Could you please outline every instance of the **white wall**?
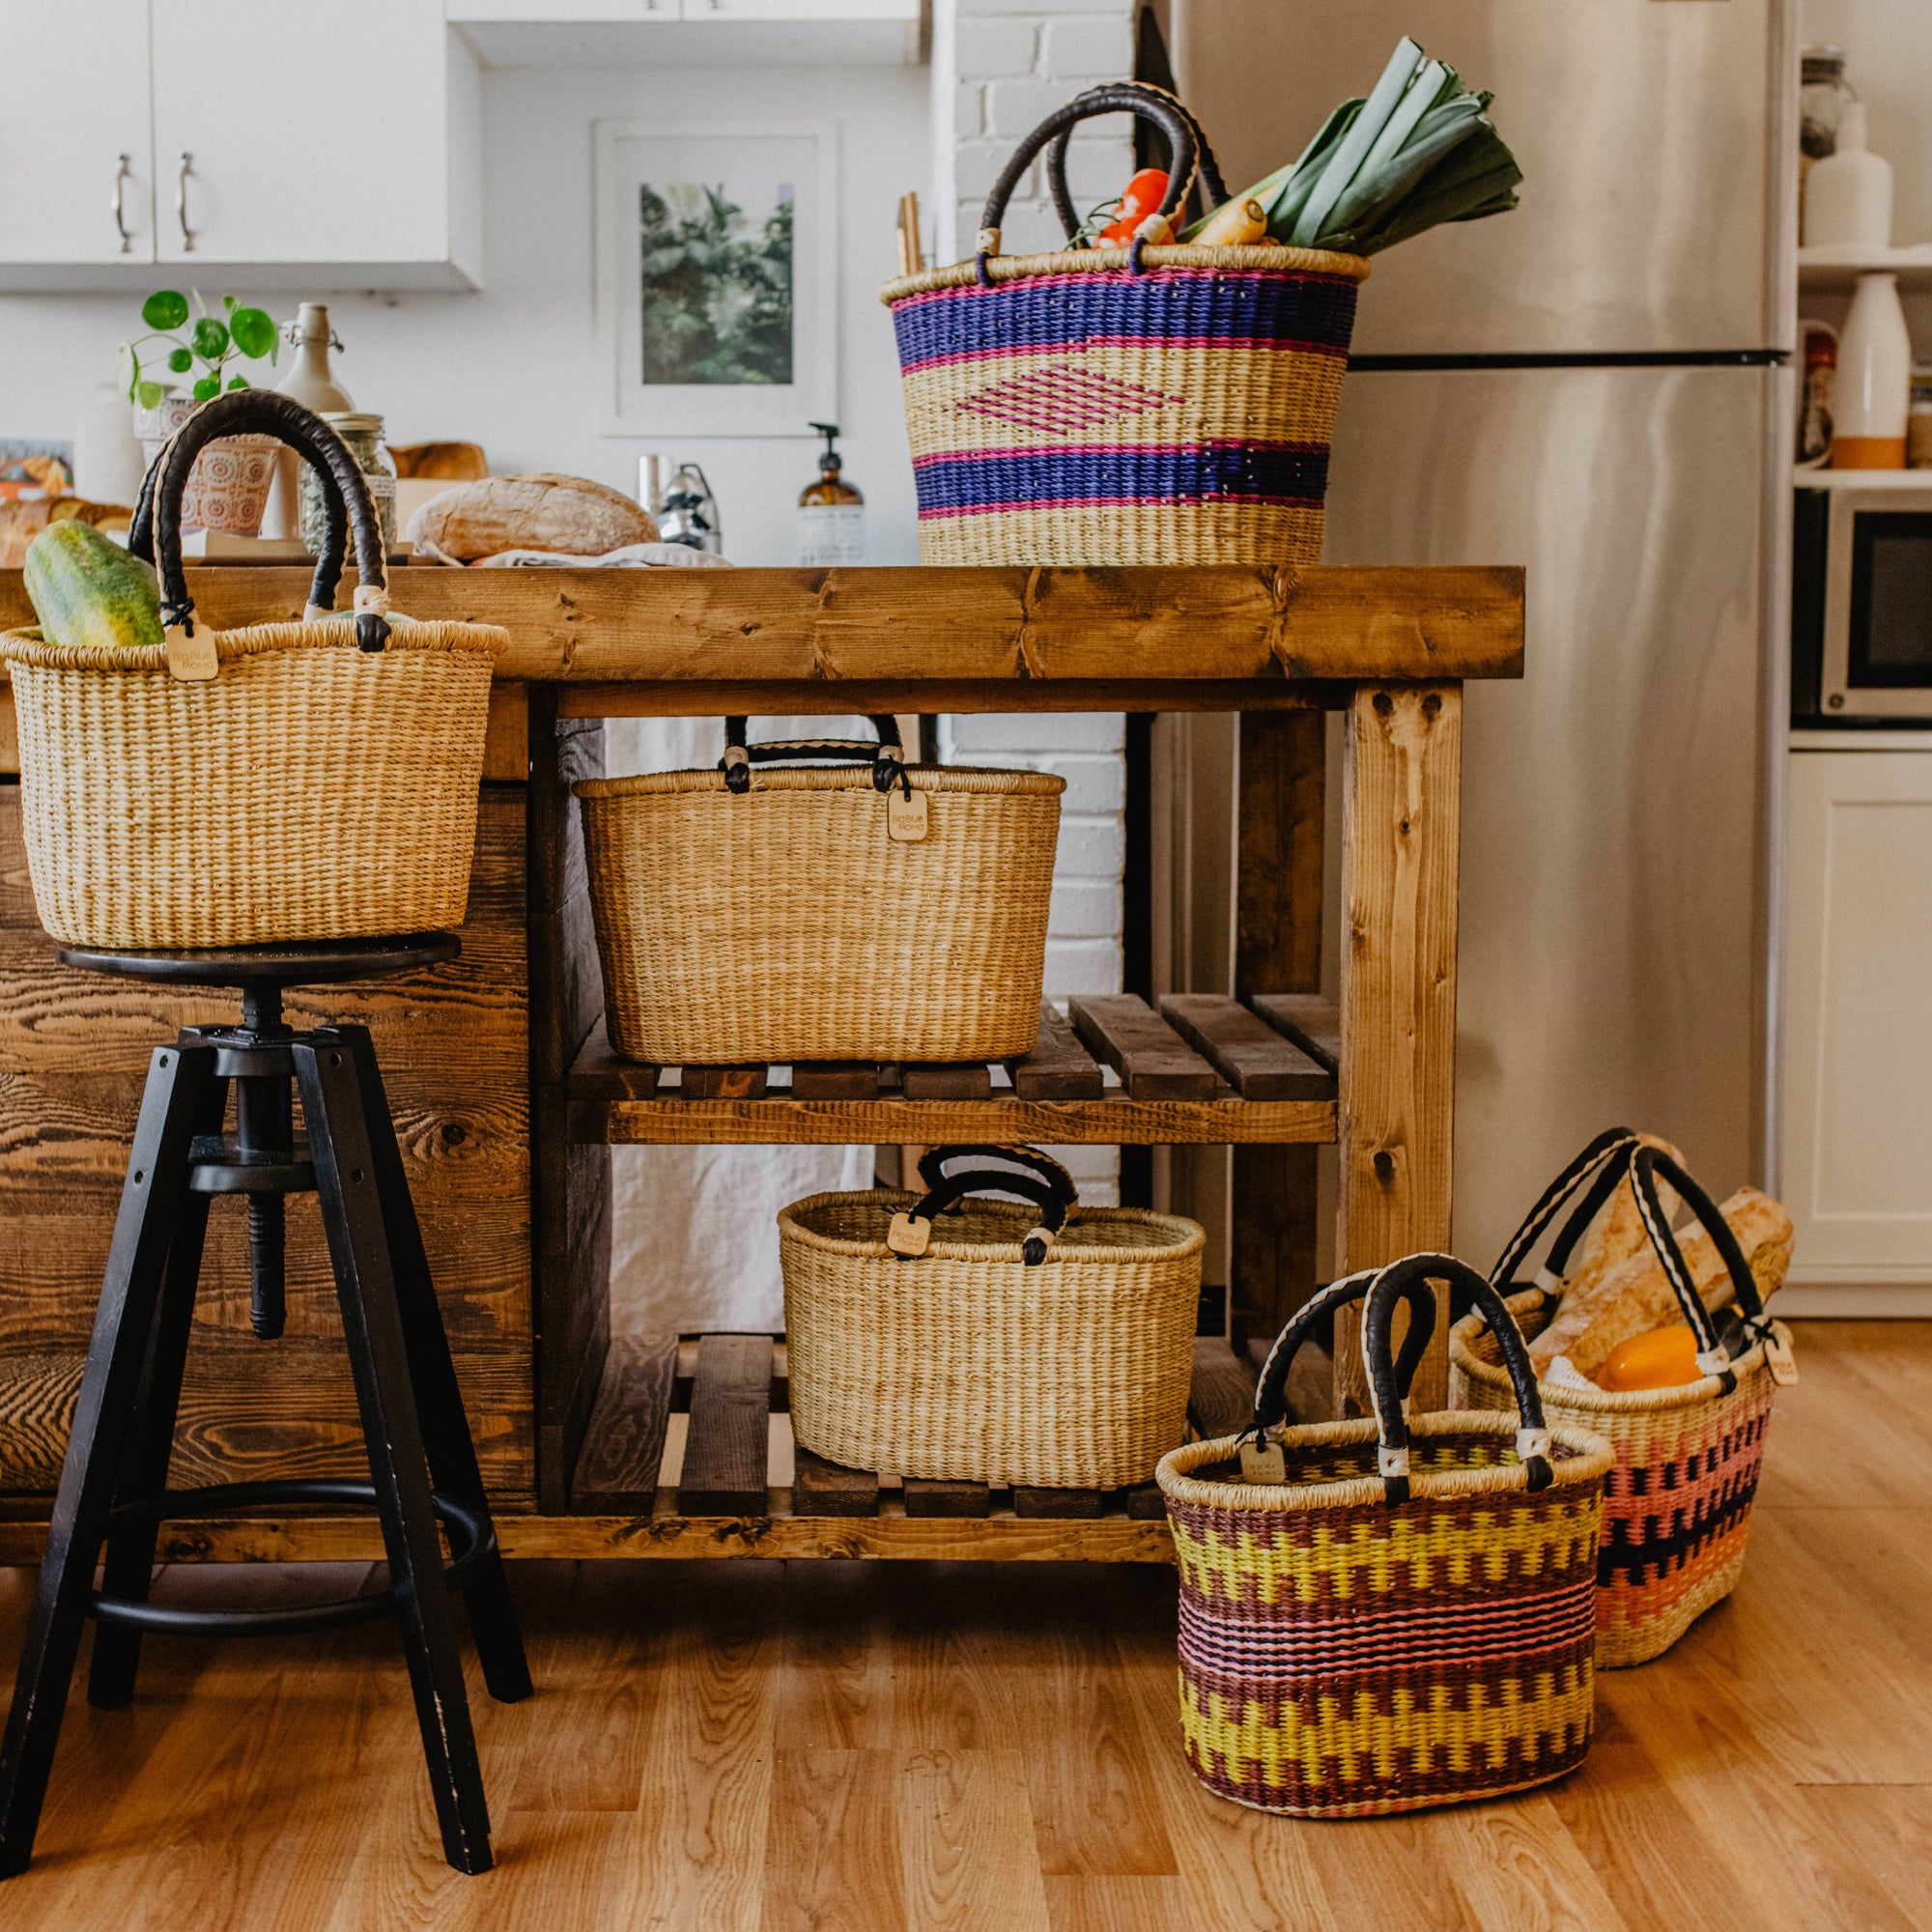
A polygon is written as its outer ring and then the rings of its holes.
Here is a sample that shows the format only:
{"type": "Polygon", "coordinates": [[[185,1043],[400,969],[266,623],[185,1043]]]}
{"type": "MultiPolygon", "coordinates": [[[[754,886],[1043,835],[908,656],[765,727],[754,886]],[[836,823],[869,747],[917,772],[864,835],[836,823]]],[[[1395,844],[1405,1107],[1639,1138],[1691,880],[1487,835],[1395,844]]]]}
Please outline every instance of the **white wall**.
{"type": "MultiPolygon", "coordinates": [[[[591,122],[602,117],[834,118],[840,124],[839,419],[848,475],[867,497],[870,562],[918,561],[914,497],[890,319],[875,292],[895,270],[896,199],[909,188],[930,199],[927,76],[921,69],[837,71],[686,70],[497,71],[484,74],[485,286],[478,294],[330,298],[331,317],[346,345],[338,372],[359,407],[384,413],[391,441],[479,440],[496,470],[547,469],[582,473],[634,494],[639,453],[659,447],[701,462],[722,504],[728,555],[746,565],[794,562],[796,496],[815,476],[813,435],[801,421],[797,440],[613,438],[596,433],[592,300],[591,122]]],[[[69,438],[93,384],[113,375],[115,344],[138,331],[138,297],[0,297],[0,436],[69,438]]],[[[293,314],[294,300],[275,298],[270,313],[293,314]]]]}

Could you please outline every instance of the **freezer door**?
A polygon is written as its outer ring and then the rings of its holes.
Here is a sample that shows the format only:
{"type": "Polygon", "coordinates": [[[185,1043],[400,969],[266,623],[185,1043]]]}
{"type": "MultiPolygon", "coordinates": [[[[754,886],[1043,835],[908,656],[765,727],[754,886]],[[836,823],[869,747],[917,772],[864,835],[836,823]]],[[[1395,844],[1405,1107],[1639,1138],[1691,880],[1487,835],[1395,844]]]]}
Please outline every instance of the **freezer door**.
{"type": "Polygon", "coordinates": [[[1441,227],[1378,255],[1359,307],[1355,350],[1368,354],[1681,352],[1789,347],[1796,298],[1784,254],[1795,242],[1796,55],[1788,41],[1789,0],[1185,0],[1177,22],[1182,83],[1236,190],[1294,157],[1337,102],[1368,93],[1404,33],[1496,97],[1492,116],[1525,172],[1518,210],[1481,221],[1441,227]]]}
{"type": "Polygon", "coordinates": [[[1760,1009],[1756,939],[1764,651],[1762,484],[1777,371],[1704,368],[1356,373],[1346,385],[1332,469],[1326,560],[1347,563],[1514,563],[1527,566],[1526,670],[1521,682],[1470,684],[1465,695],[1454,1221],[1457,1251],[1486,1268],[1538,1192],[1596,1130],[1622,1123],[1671,1137],[1719,1197],[1753,1175],[1753,1101],[1760,1009]]]}

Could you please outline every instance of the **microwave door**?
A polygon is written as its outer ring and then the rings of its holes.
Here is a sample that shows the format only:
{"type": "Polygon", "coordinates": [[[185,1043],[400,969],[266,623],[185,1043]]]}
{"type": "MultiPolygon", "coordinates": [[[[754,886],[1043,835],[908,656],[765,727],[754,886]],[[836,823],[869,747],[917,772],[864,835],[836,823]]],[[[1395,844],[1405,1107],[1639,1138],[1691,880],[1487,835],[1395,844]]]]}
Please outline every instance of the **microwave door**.
{"type": "Polygon", "coordinates": [[[1932,508],[1921,492],[1862,490],[1834,492],[1827,551],[1822,697],[1827,718],[1932,718],[1932,508]]]}

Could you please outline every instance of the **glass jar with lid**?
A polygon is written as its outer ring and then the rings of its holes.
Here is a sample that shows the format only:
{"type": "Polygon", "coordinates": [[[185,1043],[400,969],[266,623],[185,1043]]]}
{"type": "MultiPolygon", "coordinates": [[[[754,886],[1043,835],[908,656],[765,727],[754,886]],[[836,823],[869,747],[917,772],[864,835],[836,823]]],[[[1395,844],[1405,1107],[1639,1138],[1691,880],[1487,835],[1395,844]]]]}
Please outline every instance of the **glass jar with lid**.
{"type": "MultiPolygon", "coordinates": [[[[323,412],[320,416],[340,436],[366,477],[385,553],[396,546],[396,469],[384,442],[384,418],[380,414],[353,412],[323,412]]],[[[313,469],[305,461],[300,468],[298,490],[300,539],[313,555],[321,553],[326,528],[322,487],[313,469]]]]}
{"type": "Polygon", "coordinates": [[[1801,151],[1805,164],[1834,154],[1838,129],[1844,104],[1858,97],[1844,78],[1845,49],[1833,43],[1806,43],[1801,51],[1801,151]]]}

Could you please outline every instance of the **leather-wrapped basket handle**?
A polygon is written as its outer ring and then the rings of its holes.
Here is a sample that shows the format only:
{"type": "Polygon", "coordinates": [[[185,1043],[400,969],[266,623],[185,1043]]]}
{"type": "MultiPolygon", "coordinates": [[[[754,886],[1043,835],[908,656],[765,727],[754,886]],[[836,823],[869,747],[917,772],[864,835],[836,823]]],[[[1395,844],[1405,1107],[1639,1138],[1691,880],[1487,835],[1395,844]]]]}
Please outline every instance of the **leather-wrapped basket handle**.
{"type": "Polygon", "coordinates": [[[1656,1182],[1658,1175],[1674,1187],[1712,1240],[1728,1272],[1748,1347],[1769,1338],[1772,1327],[1746,1255],[1718,1204],[1681,1165],[1658,1149],[1642,1146],[1633,1160],[1633,1179],[1640,1213],[1653,1245],[1697,1344],[1696,1365],[1702,1374],[1719,1376],[1723,1394],[1736,1386],[1736,1377],[1710,1311],[1706,1308],[1659,1199],[1656,1182]]]}
{"type": "Polygon", "coordinates": [[[1545,1190],[1502,1251],[1489,1278],[1507,1296],[1531,1286],[1543,1291],[1547,1305],[1553,1308],[1574,1248],[1620,1182],[1629,1175],[1642,1141],[1631,1128],[1619,1126],[1602,1131],[1574,1158],[1545,1190]],[[1552,1242],[1547,1258],[1530,1285],[1517,1281],[1516,1272],[1548,1225],[1579,1189],[1584,1190],[1577,1207],[1552,1242]]]}
{"type": "Polygon", "coordinates": [[[719,765],[728,792],[739,796],[749,791],[753,764],[802,762],[870,764],[874,790],[888,794],[896,781],[908,797],[911,793],[898,724],[894,715],[867,715],[877,734],[876,743],[860,740],[785,740],[754,745],[748,744],[748,717],[725,718],[726,751],[719,765]]]}
{"type": "MultiPolygon", "coordinates": [[[[1199,121],[1174,94],[1142,81],[1107,83],[1112,91],[1127,89],[1144,99],[1167,103],[1185,118],[1195,139],[1199,179],[1206,192],[1209,211],[1224,204],[1230,197],[1220,167],[1199,121]]],[[[1082,238],[1083,221],[1074,204],[1066,181],[1066,161],[1071,132],[1070,128],[1063,128],[1052,139],[1046,151],[1045,165],[1049,192],[1071,247],[1087,246],[1082,238]]]]}
{"type": "Polygon", "coordinates": [[[1019,1195],[1040,1208],[1043,1220],[1021,1241],[1024,1266],[1040,1266],[1077,1200],[1076,1183],[1061,1163],[1036,1150],[980,1145],[954,1145],[929,1150],[919,1162],[920,1177],[928,1189],[919,1202],[894,1223],[896,1234],[902,1223],[913,1234],[915,1243],[895,1249],[905,1260],[923,1252],[932,1219],[971,1194],[1003,1192],[1019,1195]],[[952,1175],[945,1171],[951,1162],[968,1159],[976,1164],[952,1175]],[[1007,1171],[991,1163],[1006,1163],[1019,1172],[1007,1171]]]}
{"type": "Polygon", "coordinates": [[[987,263],[1000,252],[1001,225],[1013,191],[1033,160],[1053,139],[1082,121],[1123,110],[1155,125],[1167,138],[1170,156],[1169,182],[1160,209],[1143,220],[1129,247],[1128,269],[1135,274],[1142,272],[1142,252],[1149,239],[1165,231],[1192,186],[1198,163],[1198,149],[1191,118],[1169,96],[1140,90],[1134,83],[1108,83],[1086,91],[1055,111],[1022,140],[998,178],[984,205],[976,254],[976,273],[982,287],[992,285],[987,263]]]}
{"type": "Polygon", "coordinates": [[[163,626],[180,625],[191,635],[193,605],[186,588],[181,550],[181,507],[186,481],[203,447],[219,438],[250,434],[271,435],[296,449],[318,474],[323,484],[325,533],[309,594],[309,615],[324,615],[333,611],[349,538],[353,532],[358,580],[355,602],[357,643],[365,651],[382,651],[389,636],[386,560],[375,509],[362,470],[339,435],[313,412],[276,391],[232,390],[203,403],[162,449],[144,480],[128,540],[129,553],[156,565],[161,582],[163,626]]]}

